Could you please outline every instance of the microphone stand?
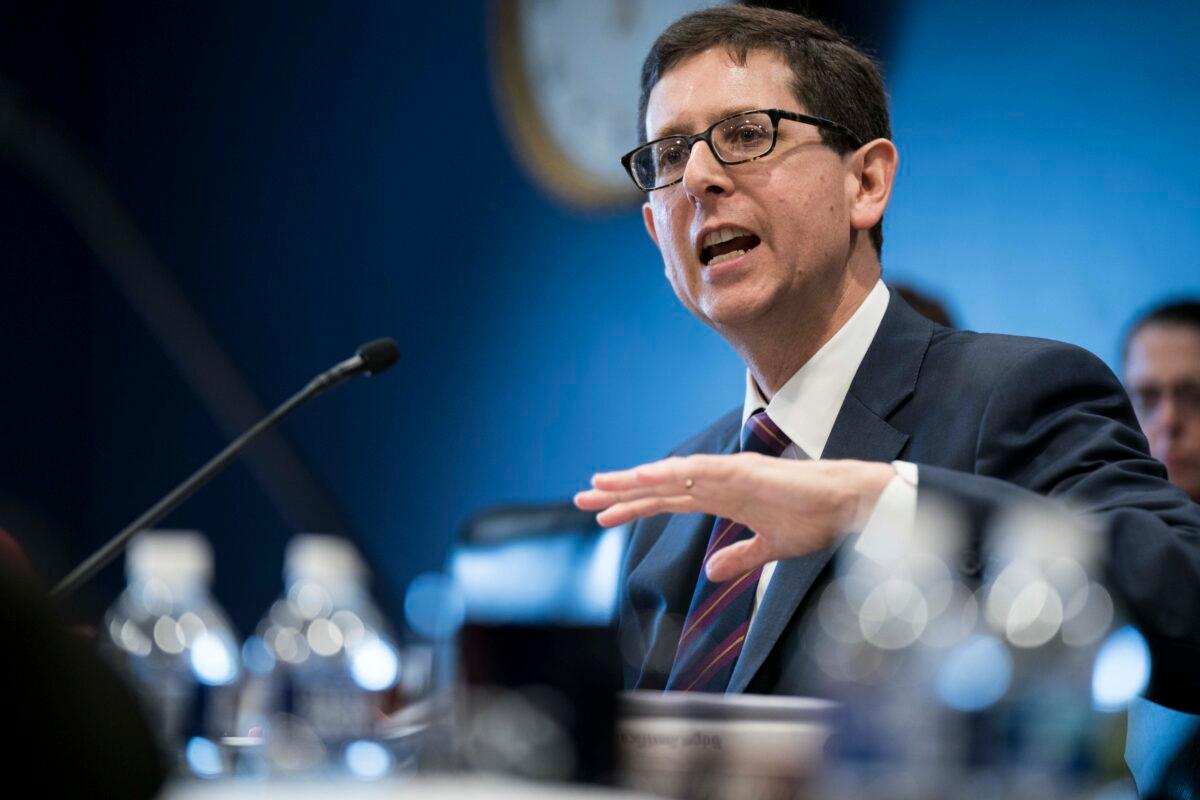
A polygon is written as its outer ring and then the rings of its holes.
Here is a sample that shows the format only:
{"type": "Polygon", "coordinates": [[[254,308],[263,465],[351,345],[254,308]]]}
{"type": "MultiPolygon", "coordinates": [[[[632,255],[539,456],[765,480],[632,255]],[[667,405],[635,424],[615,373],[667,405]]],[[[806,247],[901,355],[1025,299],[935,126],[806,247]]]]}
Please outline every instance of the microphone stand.
{"type": "Polygon", "coordinates": [[[360,347],[359,354],[341,363],[311,380],[306,386],[241,435],[190,476],[113,537],[97,551],[81,563],[56,585],[48,595],[54,601],[69,595],[112,561],[122,550],[133,535],[156,524],[208,482],[253,440],[305,401],[351,377],[361,373],[376,374],[394,363],[398,354],[392,340],[379,340],[360,347]],[[380,363],[378,357],[373,359],[369,348],[388,350],[383,358],[386,363],[380,363]]]}

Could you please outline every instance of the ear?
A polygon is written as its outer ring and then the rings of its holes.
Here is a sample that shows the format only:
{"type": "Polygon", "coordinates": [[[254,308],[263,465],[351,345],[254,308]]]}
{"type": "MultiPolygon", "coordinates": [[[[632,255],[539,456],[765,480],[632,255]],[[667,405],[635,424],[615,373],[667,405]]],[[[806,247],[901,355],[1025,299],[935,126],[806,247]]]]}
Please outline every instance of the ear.
{"type": "Polygon", "coordinates": [[[850,219],[852,227],[857,230],[868,230],[877,224],[882,217],[889,200],[898,164],[898,151],[890,140],[880,138],[867,143],[854,154],[854,180],[850,185],[850,219]]]}
{"type": "Polygon", "coordinates": [[[643,221],[649,236],[657,247],[659,242],[652,211],[649,202],[645,202],[642,207],[643,221]]]}

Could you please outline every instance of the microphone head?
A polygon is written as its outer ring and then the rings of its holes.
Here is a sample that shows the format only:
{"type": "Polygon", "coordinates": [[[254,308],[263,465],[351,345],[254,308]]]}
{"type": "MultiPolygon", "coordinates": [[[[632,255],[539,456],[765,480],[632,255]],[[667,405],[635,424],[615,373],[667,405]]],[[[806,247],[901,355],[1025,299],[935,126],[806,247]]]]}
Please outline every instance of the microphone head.
{"type": "Polygon", "coordinates": [[[358,349],[357,354],[360,359],[367,374],[376,375],[389,368],[397,362],[400,354],[398,346],[395,340],[391,338],[381,338],[364,344],[358,349]]]}

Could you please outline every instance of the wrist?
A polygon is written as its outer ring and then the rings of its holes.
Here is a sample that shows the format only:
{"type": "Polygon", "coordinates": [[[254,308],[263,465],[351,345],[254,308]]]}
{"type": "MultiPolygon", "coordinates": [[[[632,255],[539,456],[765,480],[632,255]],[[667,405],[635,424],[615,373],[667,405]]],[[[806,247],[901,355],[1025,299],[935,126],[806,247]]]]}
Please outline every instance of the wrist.
{"type": "Polygon", "coordinates": [[[897,473],[893,465],[885,462],[852,461],[848,465],[852,471],[851,480],[847,481],[853,498],[852,509],[848,525],[851,530],[860,531],[865,527],[884,490],[897,473]]]}

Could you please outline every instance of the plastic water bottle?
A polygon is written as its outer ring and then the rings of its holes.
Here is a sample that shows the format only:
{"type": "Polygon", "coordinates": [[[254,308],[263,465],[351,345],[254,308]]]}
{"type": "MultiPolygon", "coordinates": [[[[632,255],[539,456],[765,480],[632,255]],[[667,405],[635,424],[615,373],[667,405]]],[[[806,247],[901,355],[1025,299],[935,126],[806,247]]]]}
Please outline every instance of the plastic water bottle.
{"type": "Polygon", "coordinates": [[[984,618],[1012,659],[1012,687],[990,712],[990,746],[979,753],[1003,778],[1010,794],[1065,796],[1090,791],[1125,772],[1120,757],[1120,715],[1129,701],[1145,686],[1149,665],[1145,642],[1135,629],[1122,625],[1112,597],[1099,580],[1105,537],[1089,517],[1047,504],[1013,507],[999,519],[988,537],[991,549],[982,604],[984,618]]]}
{"type": "Polygon", "coordinates": [[[276,773],[347,770],[361,779],[379,778],[393,770],[393,753],[378,741],[378,730],[389,694],[400,678],[400,651],[384,619],[369,597],[366,566],[351,542],[335,536],[306,534],[294,537],[287,547],[284,572],[285,593],[269,610],[243,648],[243,659],[248,675],[241,726],[248,734],[264,739],[269,770],[276,773]]]}
{"type": "Polygon", "coordinates": [[[808,628],[811,682],[820,695],[840,704],[817,795],[822,798],[877,797],[898,800],[934,800],[958,796],[969,738],[968,720],[942,697],[943,669],[990,647],[979,637],[977,600],[958,568],[966,543],[963,524],[948,510],[925,503],[910,532],[898,529],[876,540],[847,542],[840,551],[834,578],[822,589],[808,628]]]}
{"type": "Polygon", "coordinates": [[[168,758],[179,773],[213,778],[227,771],[228,763],[221,750],[221,738],[234,734],[240,673],[238,638],[227,618],[209,592],[213,571],[212,549],[202,534],[192,531],[148,531],[137,535],[128,548],[126,566],[128,585],[107,614],[105,650],[114,656],[119,669],[127,675],[168,758]]]}
{"type": "Polygon", "coordinates": [[[949,509],[925,503],[909,536],[884,537],[868,547],[848,545],[841,550],[835,578],[823,589],[810,628],[814,681],[823,695],[842,703],[834,753],[821,789],[820,797],[953,798],[1076,797],[1092,791],[1121,774],[1118,712],[1144,685],[1149,666],[1144,643],[1134,629],[1120,626],[1112,597],[1099,580],[1103,538],[1087,517],[1047,502],[1016,506],[999,515],[984,538],[988,557],[982,586],[976,587],[956,568],[968,542],[965,527],[949,509]]]}

